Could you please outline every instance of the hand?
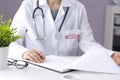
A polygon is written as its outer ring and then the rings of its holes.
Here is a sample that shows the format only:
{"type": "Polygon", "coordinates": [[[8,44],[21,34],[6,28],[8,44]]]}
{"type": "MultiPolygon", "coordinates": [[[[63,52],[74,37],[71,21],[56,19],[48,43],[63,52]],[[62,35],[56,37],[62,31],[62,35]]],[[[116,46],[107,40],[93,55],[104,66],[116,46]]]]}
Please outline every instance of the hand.
{"type": "Polygon", "coordinates": [[[42,52],[41,52],[37,50],[30,50],[26,51],[22,56],[24,60],[25,59],[32,61],[32,62],[41,63],[45,60],[45,57],[42,52]]]}
{"type": "Polygon", "coordinates": [[[120,66],[120,52],[115,52],[116,53],[112,54],[111,58],[112,56],[113,59],[117,64],[118,65],[120,66]]]}

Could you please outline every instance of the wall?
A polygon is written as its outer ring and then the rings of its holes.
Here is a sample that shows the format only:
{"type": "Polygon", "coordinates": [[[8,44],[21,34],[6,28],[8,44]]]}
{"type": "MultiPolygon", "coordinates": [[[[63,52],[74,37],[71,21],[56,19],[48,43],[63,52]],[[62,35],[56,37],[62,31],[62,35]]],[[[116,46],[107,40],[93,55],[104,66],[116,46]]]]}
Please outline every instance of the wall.
{"type": "Polygon", "coordinates": [[[23,0],[0,0],[0,14],[4,14],[4,18],[7,19],[12,18],[16,12],[20,5],[22,1],[23,0]]]}
{"type": "MultiPolygon", "coordinates": [[[[81,1],[86,7],[87,11],[90,24],[93,30],[94,35],[96,40],[100,43],[103,44],[104,32],[104,23],[105,19],[104,21],[105,13],[105,6],[111,4],[112,4],[112,0],[78,0],[81,1]]],[[[23,0],[1,0],[0,3],[0,15],[1,13],[4,14],[5,17],[3,18],[7,19],[14,16],[15,13],[19,7],[22,1],[23,0]]]]}
{"type": "Polygon", "coordinates": [[[87,11],[90,24],[93,30],[94,35],[96,40],[100,43],[103,44],[104,36],[104,32],[105,18],[105,9],[106,5],[108,5],[112,4],[112,0],[78,0],[81,1],[86,7],[87,11]]]}

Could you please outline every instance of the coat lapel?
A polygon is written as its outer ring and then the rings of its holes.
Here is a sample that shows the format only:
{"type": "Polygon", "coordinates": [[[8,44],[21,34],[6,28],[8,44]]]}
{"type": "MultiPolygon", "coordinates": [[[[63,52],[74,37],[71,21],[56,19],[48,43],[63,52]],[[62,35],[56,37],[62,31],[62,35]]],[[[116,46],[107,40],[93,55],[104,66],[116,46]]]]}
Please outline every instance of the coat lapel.
{"type": "Polygon", "coordinates": [[[54,20],[53,20],[51,12],[49,7],[45,8],[47,9],[44,9],[45,18],[49,20],[52,25],[55,25],[54,20]]]}
{"type": "Polygon", "coordinates": [[[43,9],[45,17],[45,19],[49,20],[52,25],[55,26],[54,20],[53,20],[50,9],[48,5],[47,0],[39,0],[39,6],[43,9]]]}
{"type": "Polygon", "coordinates": [[[60,20],[61,20],[65,13],[64,9],[61,7],[63,6],[61,6],[56,17],[55,22],[56,23],[60,20]]]}
{"type": "Polygon", "coordinates": [[[71,6],[71,0],[62,0],[60,8],[56,17],[55,21],[54,21],[49,7],[47,3],[47,0],[39,0],[39,6],[43,9],[46,20],[47,18],[53,26],[57,26],[54,24],[57,24],[57,22],[62,20],[65,14],[66,9],[65,11],[64,8],[65,7],[71,6]]]}
{"type": "Polygon", "coordinates": [[[55,20],[55,24],[58,24],[56,23],[63,19],[66,11],[66,8],[71,6],[72,4],[71,5],[71,0],[62,0],[60,8],[57,16],[55,20]]]}

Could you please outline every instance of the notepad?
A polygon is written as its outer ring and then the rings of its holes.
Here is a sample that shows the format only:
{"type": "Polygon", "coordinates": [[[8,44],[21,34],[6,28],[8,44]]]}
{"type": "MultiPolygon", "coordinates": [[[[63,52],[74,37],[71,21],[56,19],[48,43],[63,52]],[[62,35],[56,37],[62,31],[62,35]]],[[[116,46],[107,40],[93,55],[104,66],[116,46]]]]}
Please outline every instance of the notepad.
{"type": "Polygon", "coordinates": [[[75,60],[71,60],[67,58],[61,56],[57,56],[53,55],[46,56],[46,61],[43,63],[36,63],[29,61],[28,62],[37,66],[46,68],[52,70],[60,72],[66,72],[72,70],[87,71],[95,72],[110,73],[120,74],[120,68],[114,61],[106,52],[104,49],[100,48],[96,48],[91,49],[87,52],[81,56],[79,57],[75,60]]]}

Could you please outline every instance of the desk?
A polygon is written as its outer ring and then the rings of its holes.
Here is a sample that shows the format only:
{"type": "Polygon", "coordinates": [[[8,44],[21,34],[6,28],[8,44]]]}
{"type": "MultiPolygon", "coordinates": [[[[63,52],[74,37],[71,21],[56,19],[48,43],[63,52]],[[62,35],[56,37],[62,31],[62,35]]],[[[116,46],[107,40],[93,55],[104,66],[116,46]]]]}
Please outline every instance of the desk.
{"type": "Polygon", "coordinates": [[[78,71],[74,71],[66,73],[60,73],[50,70],[39,67],[33,65],[29,65],[27,68],[23,69],[18,69],[13,66],[10,67],[10,65],[7,69],[1,70],[0,71],[0,80],[62,80],[62,76],[66,74],[79,75],[81,79],[79,80],[120,80],[120,75],[116,74],[108,74],[98,73],[90,72],[78,71]]]}

